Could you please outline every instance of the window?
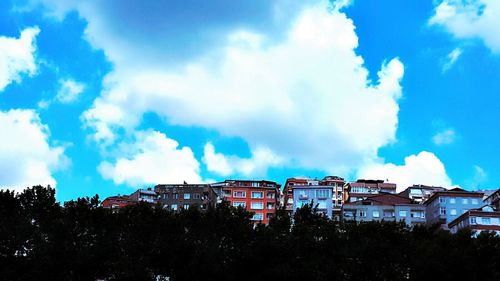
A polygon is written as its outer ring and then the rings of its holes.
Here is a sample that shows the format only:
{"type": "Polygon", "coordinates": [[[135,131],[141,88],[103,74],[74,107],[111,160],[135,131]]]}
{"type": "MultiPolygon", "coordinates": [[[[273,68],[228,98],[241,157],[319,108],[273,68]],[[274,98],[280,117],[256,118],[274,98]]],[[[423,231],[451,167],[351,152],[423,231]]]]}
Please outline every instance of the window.
{"type": "Polygon", "coordinates": [[[258,192],[252,191],[251,194],[251,198],[255,198],[259,199],[263,198],[264,194],[263,196],[263,192],[258,192]]]}
{"type": "Polygon", "coordinates": [[[183,209],[187,210],[188,208],[189,210],[190,205],[188,204],[184,204],[183,207],[183,209]]]}
{"type": "Polygon", "coordinates": [[[246,208],[246,203],[244,202],[233,202],[233,207],[239,207],[246,208]]]}
{"type": "Polygon", "coordinates": [[[444,197],[439,197],[439,203],[445,203],[446,201],[444,197]]]}
{"type": "Polygon", "coordinates": [[[319,198],[328,198],[328,190],[324,189],[320,189],[322,190],[316,190],[316,197],[319,198]]]}
{"type": "Polygon", "coordinates": [[[491,223],[491,222],[490,218],[481,218],[481,224],[486,225],[492,224],[491,223]]]}
{"type": "Polygon", "coordinates": [[[275,204],[273,203],[267,203],[267,209],[274,209],[275,208],[275,204]]]}
{"type": "Polygon", "coordinates": [[[178,193],[174,193],[173,195],[173,199],[178,199],[179,198],[179,194],[178,193]]]}
{"type": "Polygon", "coordinates": [[[308,199],[308,196],[305,190],[300,190],[299,193],[299,198],[302,199],[308,199]]]}
{"type": "Polygon", "coordinates": [[[394,211],[389,210],[385,210],[383,214],[385,218],[389,218],[394,217],[394,211]]]}
{"type": "Polygon", "coordinates": [[[470,217],[470,223],[471,225],[475,225],[476,223],[476,217],[470,217]]]}
{"type": "Polygon", "coordinates": [[[251,220],[253,220],[258,221],[263,220],[263,214],[261,213],[255,213],[252,218],[251,220]]]}
{"type": "Polygon", "coordinates": [[[326,205],[326,201],[324,200],[319,200],[318,203],[318,209],[326,209],[327,207],[326,205]]]}
{"type": "Polygon", "coordinates": [[[259,182],[252,182],[251,185],[253,187],[259,187],[260,186],[259,182]]]}
{"type": "Polygon", "coordinates": [[[359,213],[359,217],[366,217],[366,211],[364,210],[360,210],[359,213]]]}
{"type": "Polygon", "coordinates": [[[184,193],[183,195],[183,199],[187,200],[190,199],[190,193],[184,193]]]}
{"type": "Polygon", "coordinates": [[[454,198],[450,198],[449,200],[450,204],[455,204],[456,203],[456,199],[454,198]]]}
{"type": "Polygon", "coordinates": [[[442,215],[446,215],[446,209],[447,208],[441,207],[439,209],[439,214],[442,215]]]}
{"type": "Polygon", "coordinates": [[[462,200],[462,204],[468,204],[468,199],[467,198],[463,198],[462,200]]]}
{"type": "Polygon", "coordinates": [[[267,193],[266,197],[270,199],[274,199],[275,197],[275,193],[273,192],[267,192],[267,193]]]}
{"type": "Polygon", "coordinates": [[[399,211],[399,216],[402,217],[406,217],[407,216],[407,212],[405,211],[399,211]]]}
{"type": "Polygon", "coordinates": [[[411,214],[410,214],[412,218],[425,218],[425,212],[421,211],[411,211],[411,214]]]}
{"type": "Polygon", "coordinates": [[[175,211],[175,210],[179,209],[177,207],[177,204],[172,204],[171,207],[171,209],[175,211]]]}
{"type": "Polygon", "coordinates": [[[344,213],[344,217],[353,217],[354,215],[355,214],[351,211],[345,211],[344,213]]]}
{"type": "Polygon", "coordinates": [[[477,203],[478,205],[478,200],[474,198],[475,199],[471,199],[471,203],[476,205],[477,203]]]}
{"type": "Polygon", "coordinates": [[[194,193],[196,194],[193,194],[193,199],[200,199],[201,197],[202,196],[198,193],[194,193]]]}
{"type": "Polygon", "coordinates": [[[373,211],[372,216],[373,214],[373,218],[379,218],[380,216],[380,212],[378,211],[373,211]]]}
{"type": "Polygon", "coordinates": [[[246,192],[244,191],[233,191],[233,197],[238,198],[245,198],[246,196],[246,192]]]}
{"type": "Polygon", "coordinates": [[[263,209],[264,207],[263,202],[251,202],[251,209],[263,209]]]}
{"type": "Polygon", "coordinates": [[[451,209],[450,211],[450,215],[456,215],[457,214],[457,210],[455,209],[451,209]]]}

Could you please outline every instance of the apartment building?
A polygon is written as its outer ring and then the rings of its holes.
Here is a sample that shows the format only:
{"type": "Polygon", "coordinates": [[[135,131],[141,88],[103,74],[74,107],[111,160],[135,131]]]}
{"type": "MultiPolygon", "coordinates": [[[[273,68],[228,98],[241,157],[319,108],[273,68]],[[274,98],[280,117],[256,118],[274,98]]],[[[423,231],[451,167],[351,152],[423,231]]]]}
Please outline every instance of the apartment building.
{"type": "Polygon", "coordinates": [[[294,211],[303,206],[311,203],[317,208],[317,212],[323,213],[330,218],[333,218],[333,203],[332,199],[334,187],[330,185],[292,185],[293,201],[293,209],[294,211]]]}
{"type": "Polygon", "coordinates": [[[495,210],[491,205],[487,205],[480,208],[468,210],[463,214],[459,216],[454,220],[448,224],[448,229],[449,227],[451,233],[457,233],[461,229],[465,228],[469,228],[474,231],[476,236],[483,231],[490,231],[494,232],[498,235],[500,235],[500,212],[495,210]]]}
{"type": "Polygon", "coordinates": [[[499,189],[495,191],[484,200],[485,203],[494,207],[496,211],[500,211],[500,189],[499,189]]]}
{"type": "Polygon", "coordinates": [[[345,180],[342,178],[338,176],[326,176],[320,183],[320,185],[323,185],[332,186],[332,193],[333,213],[333,217],[339,219],[340,219],[341,215],[341,209],[344,202],[344,196],[343,194],[344,190],[345,180]]]}
{"type": "Polygon", "coordinates": [[[256,222],[260,222],[264,224],[269,224],[269,219],[274,216],[279,203],[280,187],[282,186],[275,182],[263,180],[227,180],[223,182],[217,183],[210,185],[214,188],[221,188],[224,199],[223,200],[229,201],[232,206],[245,208],[246,210],[254,213],[252,220],[256,222]]]}
{"type": "Polygon", "coordinates": [[[412,199],[395,194],[381,192],[381,193],[373,195],[365,199],[344,203],[342,210],[342,218],[347,221],[351,220],[360,222],[361,221],[404,221],[408,226],[422,225],[426,225],[426,207],[413,201],[412,199]]]}
{"type": "Polygon", "coordinates": [[[195,207],[204,210],[208,209],[211,206],[215,206],[216,200],[216,194],[209,184],[189,184],[186,183],[182,184],[160,184],[156,185],[154,190],[158,196],[158,200],[164,207],[173,210],[187,209],[195,207]]]}
{"type": "Polygon", "coordinates": [[[285,206],[286,211],[291,215],[294,211],[294,202],[293,191],[292,187],[296,185],[302,185],[300,186],[311,185],[317,185],[319,184],[319,180],[315,179],[303,178],[288,178],[285,183],[282,193],[280,202],[282,206],[285,206]]]}
{"type": "Polygon", "coordinates": [[[442,187],[434,186],[430,186],[419,184],[420,185],[415,185],[408,187],[403,191],[399,193],[401,196],[409,198],[418,203],[422,203],[424,202],[431,197],[433,193],[438,192],[446,191],[446,189],[442,187]]]}
{"type": "Polygon", "coordinates": [[[483,204],[482,200],[483,194],[482,192],[472,192],[457,188],[435,193],[423,204],[426,206],[427,222],[428,225],[439,223],[443,229],[449,230],[448,224],[469,210],[478,208],[483,204]]]}
{"type": "Polygon", "coordinates": [[[101,206],[104,208],[113,209],[119,209],[136,203],[132,201],[131,201],[128,195],[118,195],[116,196],[111,196],[106,198],[101,202],[101,206]]]}
{"type": "Polygon", "coordinates": [[[150,188],[146,188],[148,189],[139,189],[133,193],[129,195],[129,197],[130,201],[135,202],[145,202],[153,204],[156,204],[158,200],[156,192],[150,188]]]}
{"type": "Polygon", "coordinates": [[[359,179],[355,182],[347,183],[344,187],[344,204],[348,202],[354,202],[364,200],[368,198],[378,194],[382,192],[387,193],[395,194],[397,186],[395,183],[389,183],[382,180],[359,179]]]}

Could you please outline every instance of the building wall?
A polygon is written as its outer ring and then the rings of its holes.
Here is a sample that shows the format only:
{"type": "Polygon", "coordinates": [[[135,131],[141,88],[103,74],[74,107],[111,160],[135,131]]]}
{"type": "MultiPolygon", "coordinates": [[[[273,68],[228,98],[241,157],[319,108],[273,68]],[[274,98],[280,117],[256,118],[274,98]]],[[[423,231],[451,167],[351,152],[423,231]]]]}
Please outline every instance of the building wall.
{"type": "Polygon", "coordinates": [[[244,208],[248,211],[255,213],[254,217],[251,219],[264,224],[268,224],[271,217],[275,214],[279,201],[279,192],[277,188],[248,187],[223,187],[224,199],[225,200],[229,201],[231,206],[237,207],[242,204],[244,204],[244,208]],[[255,195],[261,193],[263,198],[257,198],[252,196],[252,192],[255,192],[255,195]]]}
{"type": "Polygon", "coordinates": [[[349,204],[344,204],[342,214],[344,220],[369,221],[400,221],[404,220],[408,225],[425,224],[426,222],[426,210],[425,206],[416,204],[402,205],[371,205],[349,204]],[[349,215],[350,212],[353,215],[349,215]]]}
{"type": "Polygon", "coordinates": [[[465,228],[469,228],[474,231],[475,231],[477,236],[481,231],[487,230],[496,232],[500,236],[500,217],[494,217],[486,215],[470,214],[472,215],[466,215],[457,222],[454,222],[454,225],[450,229],[450,233],[457,233],[460,229],[465,228]],[[488,223],[484,222],[483,219],[489,219],[488,223]],[[473,218],[474,222],[471,222],[471,218],[473,218]]]}
{"type": "Polygon", "coordinates": [[[160,203],[167,208],[177,210],[195,207],[205,210],[209,208],[209,206],[215,206],[216,198],[215,194],[209,185],[156,185],[155,190],[159,196],[160,203]]]}
{"type": "Polygon", "coordinates": [[[296,209],[301,207],[306,204],[312,203],[316,206],[318,203],[318,211],[326,214],[329,218],[333,218],[333,204],[332,200],[333,186],[317,186],[293,186],[293,211],[295,212],[296,209]]]}
{"type": "Polygon", "coordinates": [[[444,229],[448,229],[447,224],[454,220],[468,210],[480,207],[482,203],[481,197],[473,196],[459,196],[451,194],[447,195],[441,195],[437,196],[433,201],[427,204],[427,223],[430,224],[441,223],[444,229]],[[439,213],[442,207],[445,213],[445,214],[439,213]]]}

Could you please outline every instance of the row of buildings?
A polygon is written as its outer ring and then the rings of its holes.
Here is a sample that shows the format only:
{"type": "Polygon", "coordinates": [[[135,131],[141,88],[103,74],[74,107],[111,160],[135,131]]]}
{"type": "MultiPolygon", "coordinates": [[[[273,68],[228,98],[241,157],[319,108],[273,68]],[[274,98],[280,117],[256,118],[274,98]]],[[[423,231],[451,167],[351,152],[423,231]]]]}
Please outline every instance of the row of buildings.
{"type": "Polygon", "coordinates": [[[108,196],[101,204],[106,208],[119,208],[142,201],[160,205],[174,211],[196,207],[204,210],[225,200],[235,207],[241,207],[253,213],[252,220],[266,224],[274,216],[278,206],[283,206],[291,214],[303,205],[313,203],[318,211],[335,220],[370,221],[403,221],[410,226],[439,224],[442,228],[454,232],[465,227],[478,231],[496,231],[500,236],[500,189],[495,191],[467,191],[459,188],[447,189],[441,187],[421,185],[413,185],[398,193],[396,184],[378,180],[370,180],[360,179],[354,182],[346,182],[342,177],[328,176],[322,179],[300,178],[289,178],[283,187],[276,182],[264,180],[230,180],[209,184],[158,184],[154,188],[140,189],[129,195],[108,196]]]}

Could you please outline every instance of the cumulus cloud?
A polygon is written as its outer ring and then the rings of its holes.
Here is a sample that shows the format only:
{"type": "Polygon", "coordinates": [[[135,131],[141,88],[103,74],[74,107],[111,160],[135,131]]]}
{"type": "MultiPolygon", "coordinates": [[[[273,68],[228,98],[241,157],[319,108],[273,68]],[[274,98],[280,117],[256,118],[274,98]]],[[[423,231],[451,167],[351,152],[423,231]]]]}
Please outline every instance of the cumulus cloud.
{"type": "Polygon", "coordinates": [[[85,85],[72,79],[61,79],[59,82],[60,87],[56,96],[56,100],[60,102],[65,104],[75,102],[78,98],[80,94],[84,91],[85,87],[85,85]]]}
{"type": "Polygon", "coordinates": [[[443,27],[456,38],[461,39],[479,39],[494,53],[500,53],[500,38],[498,35],[500,32],[500,1],[494,0],[443,0],[435,9],[435,13],[429,21],[430,25],[438,25],[443,27]]]}
{"type": "Polygon", "coordinates": [[[31,28],[27,28],[22,31],[19,38],[15,38],[0,36],[0,93],[9,84],[13,82],[20,82],[23,73],[29,76],[36,74],[36,67],[34,55],[36,51],[35,38],[40,31],[37,26],[31,28]]]}
{"type": "Polygon", "coordinates": [[[17,5],[19,10],[30,10],[43,8],[47,15],[61,20],[70,12],[75,11],[88,22],[84,37],[96,48],[102,49],[111,61],[122,63],[132,63],[139,68],[144,67],[170,65],[188,61],[192,57],[198,56],[206,51],[217,47],[226,34],[236,27],[243,27],[247,29],[273,33],[273,38],[280,38],[282,32],[303,6],[307,5],[318,0],[304,0],[300,1],[278,0],[272,1],[264,0],[242,1],[213,0],[209,2],[205,1],[174,1],[96,0],[77,1],[69,0],[29,0],[17,5]]]}
{"type": "Polygon", "coordinates": [[[186,147],[179,148],[178,142],[169,138],[164,134],[156,131],[140,131],[135,134],[133,143],[123,144],[121,146],[123,157],[120,157],[113,163],[105,161],[99,165],[98,170],[104,178],[113,180],[115,184],[126,184],[130,186],[134,186],[144,184],[153,184],[169,182],[201,182],[201,178],[199,175],[199,164],[190,148],[186,147]]]}
{"type": "Polygon", "coordinates": [[[49,143],[49,130],[47,126],[42,123],[37,113],[32,110],[11,110],[7,111],[0,111],[0,127],[2,130],[2,136],[0,139],[0,171],[0,188],[7,188],[19,191],[29,186],[38,185],[50,185],[54,187],[57,181],[52,177],[52,172],[67,167],[69,160],[64,154],[64,147],[60,146],[51,146],[49,143]]]}
{"type": "Polygon", "coordinates": [[[433,136],[432,139],[433,143],[437,145],[443,145],[450,144],[454,142],[456,138],[456,132],[452,129],[446,129],[442,131],[433,136]]]}
{"type": "MultiPolygon", "coordinates": [[[[128,14],[130,1],[123,1],[123,7],[112,1],[86,1],[84,5],[69,1],[31,0],[48,4],[56,14],[62,15],[68,10],[75,9],[89,23],[84,34],[94,47],[102,49],[114,65],[113,71],[106,77],[101,95],[81,117],[86,127],[94,131],[94,140],[105,145],[117,143],[118,131],[124,129],[131,134],[140,124],[144,113],[155,113],[171,124],[183,126],[194,126],[217,130],[222,136],[239,137],[249,143],[251,158],[221,154],[210,142],[205,145],[203,160],[208,171],[223,175],[259,173],[271,166],[286,166],[323,170],[333,173],[351,173],[361,166],[365,174],[372,170],[393,171],[387,177],[397,175],[403,180],[421,182],[430,179],[433,184],[449,185],[450,181],[441,162],[434,154],[425,152],[407,157],[406,165],[379,164],[378,149],[395,141],[399,108],[398,101],[402,94],[401,80],[404,74],[404,65],[397,57],[383,62],[375,82],[370,79],[362,57],[355,53],[358,43],[354,23],[340,9],[351,1],[337,1],[330,7],[326,1],[290,1],[303,3],[295,7],[288,1],[270,1],[258,2],[260,8],[236,9],[246,14],[229,21],[225,16],[212,18],[208,9],[198,6],[188,14],[205,17],[203,21],[169,17],[164,14],[171,10],[163,6],[152,7],[148,4],[134,4],[137,14],[152,14],[146,20],[128,14]],[[204,26],[192,26],[202,21],[204,26]],[[172,63],[172,56],[179,60],[172,63]],[[321,2],[315,6],[310,2],[321,2]],[[174,20],[176,28],[171,28],[174,20]]],[[[103,162],[99,169],[102,175],[119,183],[161,182],[164,170],[147,164],[161,161],[158,155],[179,152],[177,143],[156,132],[153,143],[171,143],[163,150],[156,144],[140,149],[148,137],[138,137],[136,150],[127,157],[119,158],[115,163],[103,162]]],[[[199,179],[196,158],[185,155],[181,159],[191,164],[182,165],[195,179],[199,179]]]]}
{"type": "Polygon", "coordinates": [[[396,58],[384,63],[379,72],[377,81],[370,81],[362,59],[354,51],[358,44],[354,23],[338,10],[329,11],[324,4],[305,9],[291,27],[283,41],[269,45],[266,40],[266,34],[240,30],[230,33],[222,47],[223,53],[219,60],[215,62],[208,57],[186,65],[182,70],[165,68],[138,69],[132,65],[116,63],[116,70],[107,76],[102,94],[82,116],[86,126],[95,130],[95,139],[100,142],[113,143],[117,129],[124,128],[131,131],[140,124],[142,115],[146,112],[155,112],[173,124],[185,126],[198,126],[218,130],[222,135],[242,137],[249,145],[252,152],[264,147],[277,157],[287,159],[287,164],[305,168],[317,168],[339,173],[346,172],[364,162],[376,158],[378,148],[395,140],[395,133],[397,126],[398,100],[401,95],[400,81],[404,72],[404,65],[396,58]]]}
{"type": "Polygon", "coordinates": [[[204,148],[204,155],[203,160],[207,167],[208,171],[217,173],[222,176],[227,176],[235,174],[240,174],[249,177],[249,176],[256,177],[264,176],[268,167],[274,167],[283,165],[284,159],[276,155],[270,150],[264,147],[260,147],[252,151],[252,158],[242,158],[234,155],[228,156],[220,153],[216,153],[212,143],[207,143],[204,148]]]}
{"type": "Polygon", "coordinates": [[[396,183],[398,192],[401,191],[414,184],[422,184],[440,186],[447,188],[451,187],[451,181],[446,172],[444,165],[434,153],[423,151],[418,154],[406,157],[403,165],[397,165],[390,163],[385,164],[377,163],[369,164],[362,168],[358,172],[358,178],[364,178],[381,179],[396,183]]]}
{"type": "Polygon", "coordinates": [[[461,48],[457,47],[450,52],[443,61],[442,66],[442,73],[444,73],[451,69],[454,65],[458,59],[462,54],[462,52],[463,52],[461,48]]]}

